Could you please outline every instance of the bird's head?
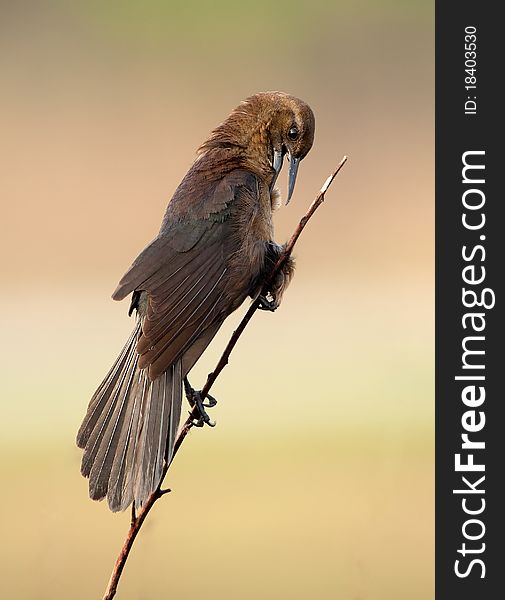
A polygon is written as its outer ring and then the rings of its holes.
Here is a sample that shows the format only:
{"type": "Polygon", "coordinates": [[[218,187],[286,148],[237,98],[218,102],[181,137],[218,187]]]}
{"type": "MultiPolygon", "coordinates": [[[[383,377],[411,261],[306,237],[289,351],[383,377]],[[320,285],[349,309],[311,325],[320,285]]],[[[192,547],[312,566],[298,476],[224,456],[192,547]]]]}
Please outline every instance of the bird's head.
{"type": "Polygon", "coordinates": [[[293,193],[300,161],[306,156],[313,144],[315,125],[314,114],[308,105],[300,99],[282,92],[265,92],[253,95],[245,100],[214,130],[209,138],[199,149],[199,155],[215,149],[224,150],[240,157],[241,165],[262,175],[269,183],[272,191],[282,167],[284,158],[287,154],[289,164],[287,204],[293,193]]]}
{"type": "Polygon", "coordinates": [[[271,113],[267,121],[267,128],[270,140],[270,146],[267,150],[274,173],[271,189],[274,185],[283,165],[283,159],[287,155],[289,162],[288,187],[288,194],[286,204],[290,202],[293,192],[300,161],[306,156],[312,147],[315,129],[315,120],[313,112],[307,104],[300,99],[278,92],[265,94],[271,113]]]}

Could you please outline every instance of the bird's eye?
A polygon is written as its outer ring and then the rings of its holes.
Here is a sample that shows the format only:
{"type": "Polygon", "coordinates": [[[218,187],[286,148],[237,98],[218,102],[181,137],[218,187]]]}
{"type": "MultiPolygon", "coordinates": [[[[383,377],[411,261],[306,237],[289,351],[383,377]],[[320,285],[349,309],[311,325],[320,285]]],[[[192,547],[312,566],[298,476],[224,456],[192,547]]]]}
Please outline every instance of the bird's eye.
{"type": "Polygon", "coordinates": [[[288,132],[288,138],[293,141],[294,141],[298,138],[299,132],[297,127],[295,126],[294,126],[290,128],[288,132]]]}

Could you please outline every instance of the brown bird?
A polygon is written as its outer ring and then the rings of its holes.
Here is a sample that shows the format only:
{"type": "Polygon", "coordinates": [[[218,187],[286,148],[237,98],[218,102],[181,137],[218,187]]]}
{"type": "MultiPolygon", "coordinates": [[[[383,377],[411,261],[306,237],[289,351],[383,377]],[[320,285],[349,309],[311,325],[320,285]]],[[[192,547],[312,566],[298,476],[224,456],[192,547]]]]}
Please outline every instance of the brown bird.
{"type": "MultiPolygon", "coordinates": [[[[281,92],[258,93],[243,101],[198,149],[196,159],[169,203],[158,235],[141,253],[123,277],[112,296],[117,301],[132,293],[129,315],[136,310],[137,318],[135,328],[116,361],[90,401],[86,415],[77,436],[77,445],[84,450],[81,471],[89,480],[90,497],[97,500],[107,497],[111,511],[125,510],[133,501],[136,507],[141,507],[160,482],[164,463],[170,463],[179,424],[184,383],[190,401],[198,404],[201,411],[200,424],[210,421],[196,392],[191,391],[187,376],[226,318],[250,295],[254,300],[260,295],[263,281],[284,248],[273,241],[272,213],[278,202],[279,194],[275,185],[285,154],[289,159],[288,204],[293,192],[299,163],[309,151],[313,143],[315,120],[310,107],[299,99],[281,92]]],[[[288,261],[266,296],[260,298],[260,309],[275,310],[293,274],[294,262],[288,261]]]]}

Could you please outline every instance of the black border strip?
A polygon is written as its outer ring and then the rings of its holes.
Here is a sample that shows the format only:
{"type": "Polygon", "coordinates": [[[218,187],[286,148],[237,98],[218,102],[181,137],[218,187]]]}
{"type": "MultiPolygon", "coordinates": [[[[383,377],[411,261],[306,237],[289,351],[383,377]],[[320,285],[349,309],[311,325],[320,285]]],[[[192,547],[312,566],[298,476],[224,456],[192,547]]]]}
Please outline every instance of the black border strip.
{"type": "Polygon", "coordinates": [[[505,36],[498,14],[499,3],[439,0],[436,4],[436,548],[436,600],[494,600],[504,594],[505,564],[505,486],[505,384],[500,380],[505,374],[505,331],[503,318],[505,241],[505,199],[503,178],[505,102],[499,97],[505,53],[501,43],[505,36]],[[472,307],[472,293],[486,305],[472,307]],[[473,38],[469,36],[475,30],[476,56],[471,55],[473,38]],[[462,449],[465,433],[470,445],[462,449]],[[476,88],[465,88],[471,84],[474,75],[476,88]],[[472,166],[463,173],[464,161],[472,166]],[[456,460],[462,463],[461,471],[456,470],[456,460]],[[470,471],[472,459],[478,470],[470,471]],[[475,71],[471,73],[474,57],[476,62],[475,71]],[[467,306],[463,304],[463,289],[467,306]],[[471,352],[464,357],[465,348],[471,352]]]}

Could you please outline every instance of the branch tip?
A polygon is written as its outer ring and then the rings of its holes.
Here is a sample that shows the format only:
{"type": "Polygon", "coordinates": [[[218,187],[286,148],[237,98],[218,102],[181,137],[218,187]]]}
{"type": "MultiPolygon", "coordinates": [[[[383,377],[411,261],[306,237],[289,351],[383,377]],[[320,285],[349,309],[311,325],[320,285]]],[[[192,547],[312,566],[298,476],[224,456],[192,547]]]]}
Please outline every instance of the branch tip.
{"type": "Polygon", "coordinates": [[[335,178],[348,159],[347,155],[344,155],[344,156],[340,162],[336,169],[327,179],[323,185],[320,191],[320,194],[324,196],[324,195],[335,178]]]}

